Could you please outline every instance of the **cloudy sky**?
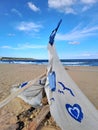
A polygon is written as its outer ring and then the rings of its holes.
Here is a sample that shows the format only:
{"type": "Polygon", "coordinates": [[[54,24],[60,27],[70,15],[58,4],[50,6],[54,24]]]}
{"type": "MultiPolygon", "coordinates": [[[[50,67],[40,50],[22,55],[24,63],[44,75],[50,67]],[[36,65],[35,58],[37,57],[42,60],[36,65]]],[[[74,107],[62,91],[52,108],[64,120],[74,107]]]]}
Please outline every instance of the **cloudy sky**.
{"type": "Polygon", "coordinates": [[[0,57],[4,56],[19,57],[29,57],[41,59],[47,59],[48,57],[47,47],[49,36],[52,30],[56,27],[59,20],[62,19],[62,23],[59,29],[55,39],[55,43],[56,47],[59,57],[64,59],[83,58],[81,59],[88,58],[98,58],[98,0],[29,0],[0,0],[0,57]]]}

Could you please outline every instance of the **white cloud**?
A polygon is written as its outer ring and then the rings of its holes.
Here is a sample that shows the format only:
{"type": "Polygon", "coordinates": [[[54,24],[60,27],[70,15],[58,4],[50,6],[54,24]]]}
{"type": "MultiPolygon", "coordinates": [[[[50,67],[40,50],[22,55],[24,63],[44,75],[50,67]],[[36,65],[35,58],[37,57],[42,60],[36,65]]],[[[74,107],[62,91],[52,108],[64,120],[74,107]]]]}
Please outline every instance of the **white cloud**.
{"type": "Polygon", "coordinates": [[[0,48],[7,49],[11,49],[11,46],[3,45],[5,46],[1,46],[0,48]]]}
{"type": "Polygon", "coordinates": [[[17,9],[13,8],[12,7],[11,12],[12,12],[16,14],[20,17],[22,17],[22,15],[17,9]]]}
{"type": "Polygon", "coordinates": [[[74,9],[70,7],[66,7],[65,12],[67,14],[77,14],[75,10],[74,9]]]}
{"type": "Polygon", "coordinates": [[[83,5],[82,10],[80,11],[84,12],[91,8],[94,4],[98,2],[98,0],[81,0],[81,2],[83,5]]]}
{"type": "Polygon", "coordinates": [[[98,2],[98,0],[48,0],[48,7],[52,9],[54,9],[60,12],[62,12],[66,14],[76,14],[86,11],[92,7],[93,5],[94,4],[98,2]]]}
{"type": "Polygon", "coordinates": [[[73,5],[75,1],[76,0],[48,0],[49,7],[58,8],[69,6],[73,5]]]}
{"type": "Polygon", "coordinates": [[[6,45],[2,46],[0,46],[0,48],[6,49],[17,50],[21,50],[34,49],[45,49],[47,47],[44,45],[39,45],[27,43],[23,44],[19,44],[15,47],[6,45]]]}
{"type": "Polygon", "coordinates": [[[18,44],[18,48],[23,49],[42,49],[47,47],[43,45],[29,44],[31,43],[27,43],[23,44],[18,44]]]}
{"type": "Polygon", "coordinates": [[[42,25],[41,24],[37,24],[33,22],[21,22],[17,25],[16,29],[17,29],[21,31],[30,31],[39,32],[40,28],[42,28],[42,25]]]}
{"type": "Polygon", "coordinates": [[[83,6],[82,11],[83,12],[87,11],[91,6],[85,5],[87,6],[83,6]]]}
{"type": "Polygon", "coordinates": [[[10,37],[14,37],[16,35],[13,33],[8,33],[9,38],[10,37]]]}
{"type": "Polygon", "coordinates": [[[87,52],[84,53],[80,55],[83,57],[90,57],[91,55],[91,53],[87,52]]]}
{"type": "Polygon", "coordinates": [[[70,53],[67,54],[65,58],[65,54],[62,55],[62,58],[69,59],[97,59],[98,57],[98,52],[91,52],[87,51],[89,52],[82,52],[77,54],[77,53],[72,54],[70,53]]]}
{"type": "Polygon", "coordinates": [[[59,12],[63,12],[68,14],[69,13],[75,14],[75,12],[73,8],[71,6],[75,4],[73,3],[77,0],[48,0],[48,4],[49,8],[52,8],[58,10],[59,12]]]}
{"type": "Polygon", "coordinates": [[[29,8],[33,11],[36,12],[41,10],[31,2],[29,2],[27,3],[29,8]]]}
{"type": "Polygon", "coordinates": [[[93,4],[97,2],[98,2],[97,0],[81,0],[82,3],[87,4],[93,4]]]}
{"type": "Polygon", "coordinates": [[[88,37],[95,35],[98,35],[98,26],[88,27],[90,26],[84,27],[80,26],[80,24],[73,29],[73,30],[66,34],[57,34],[56,39],[59,40],[63,40],[70,41],[70,40],[74,41],[78,40],[82,38],[82,39],[88,37]]]}
{"type": "Polygon", "coordinates": [[[76,44],[80,44],[80,42],[76,41],[69,41],[69,44],[75,45],[76,44]]]}
{"type": "Polygon", "coordinates": [[[93,58],[91,59],[95,58],[98,58],[98,52],[82,52],[82,53],[78,55],[78,57],[85,58],[91,58],[89,59],[93,58]]]}

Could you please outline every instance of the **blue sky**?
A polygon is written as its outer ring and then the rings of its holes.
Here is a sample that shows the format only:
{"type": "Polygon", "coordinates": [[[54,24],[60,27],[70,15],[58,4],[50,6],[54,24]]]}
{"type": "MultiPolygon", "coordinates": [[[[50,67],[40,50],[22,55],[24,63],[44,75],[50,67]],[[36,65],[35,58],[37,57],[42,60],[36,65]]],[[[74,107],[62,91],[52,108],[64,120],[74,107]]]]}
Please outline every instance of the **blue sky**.
{"type": "Polygon", "coordinates": [[[1,0],[0,3],[0,56],[23,57],[28,57],[40,59],[46,59],[48,58],[48,54],[47,47],[49,36],[52,30],[56,27],[59,20],[62,19],[62,22],[55,39],[55,43],[59,58],[66,59],[75,59],[79,58],[83,59],[88,58],[98,58],[98,0],[1,0]]]}

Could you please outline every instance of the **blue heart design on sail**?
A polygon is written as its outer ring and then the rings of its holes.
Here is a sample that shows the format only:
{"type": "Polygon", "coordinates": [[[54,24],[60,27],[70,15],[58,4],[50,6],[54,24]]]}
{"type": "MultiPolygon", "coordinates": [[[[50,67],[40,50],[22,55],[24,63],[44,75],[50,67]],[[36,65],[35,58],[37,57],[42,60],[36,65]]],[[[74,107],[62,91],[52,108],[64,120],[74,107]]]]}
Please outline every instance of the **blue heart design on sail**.
{"type": "Polygon", "coordinates": [[[83,118],[83,113],[81,108],[78,104],[74,104],[72,107],[70,104],[66,104],[66,108],[71,117],[72,117],[79,122],[81,122],[83,118]]]}

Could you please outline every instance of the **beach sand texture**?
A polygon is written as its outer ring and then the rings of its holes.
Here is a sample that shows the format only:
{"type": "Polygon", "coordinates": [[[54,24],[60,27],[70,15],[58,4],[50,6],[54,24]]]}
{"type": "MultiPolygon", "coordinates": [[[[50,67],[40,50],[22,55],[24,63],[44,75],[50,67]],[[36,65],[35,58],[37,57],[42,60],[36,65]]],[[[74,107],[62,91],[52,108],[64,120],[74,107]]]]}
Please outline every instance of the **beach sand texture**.
{"type": "MultiPolygon", "coordinates": [[[[21,84],[23,82],[31,80],[37,77],[43,73],[46,72],[46,66],[44,65],[36,65],[18,64],[0,64],[0,101],[1,101],[7,97],[10,93],[10,89],[11,89],[13,85],[17,84],[21,84]]],[[[76,83],[79,87],[89,99],[94,105],[98,110],[98,67],[65,67],[65,68],[71,77],[76,83]]],[[[24,110],[26,110],[31,106],[18,99],[16,98],[11,102],[0,110],[0,118],[5,117],[2,115],[6,115],[11,117],[13,118],[10,118],[9,122],[6,122],[7,125],[12,123],[13,125],[11,125],[13,128],[15,123],[16,123],[16,116],[24,110]]],[[[8,130],[5,127],[5,123],[3,127],[3,124],[1,130],[2,130],[2,128],[8,130]]],[[[1,123],[3,123],[3,120],[0,120],[1,123]]],[[[8,128],[12,129],[10,127],[8,128]]],[[[6,119],[7,121],[7,118],[6,119]]]]}

